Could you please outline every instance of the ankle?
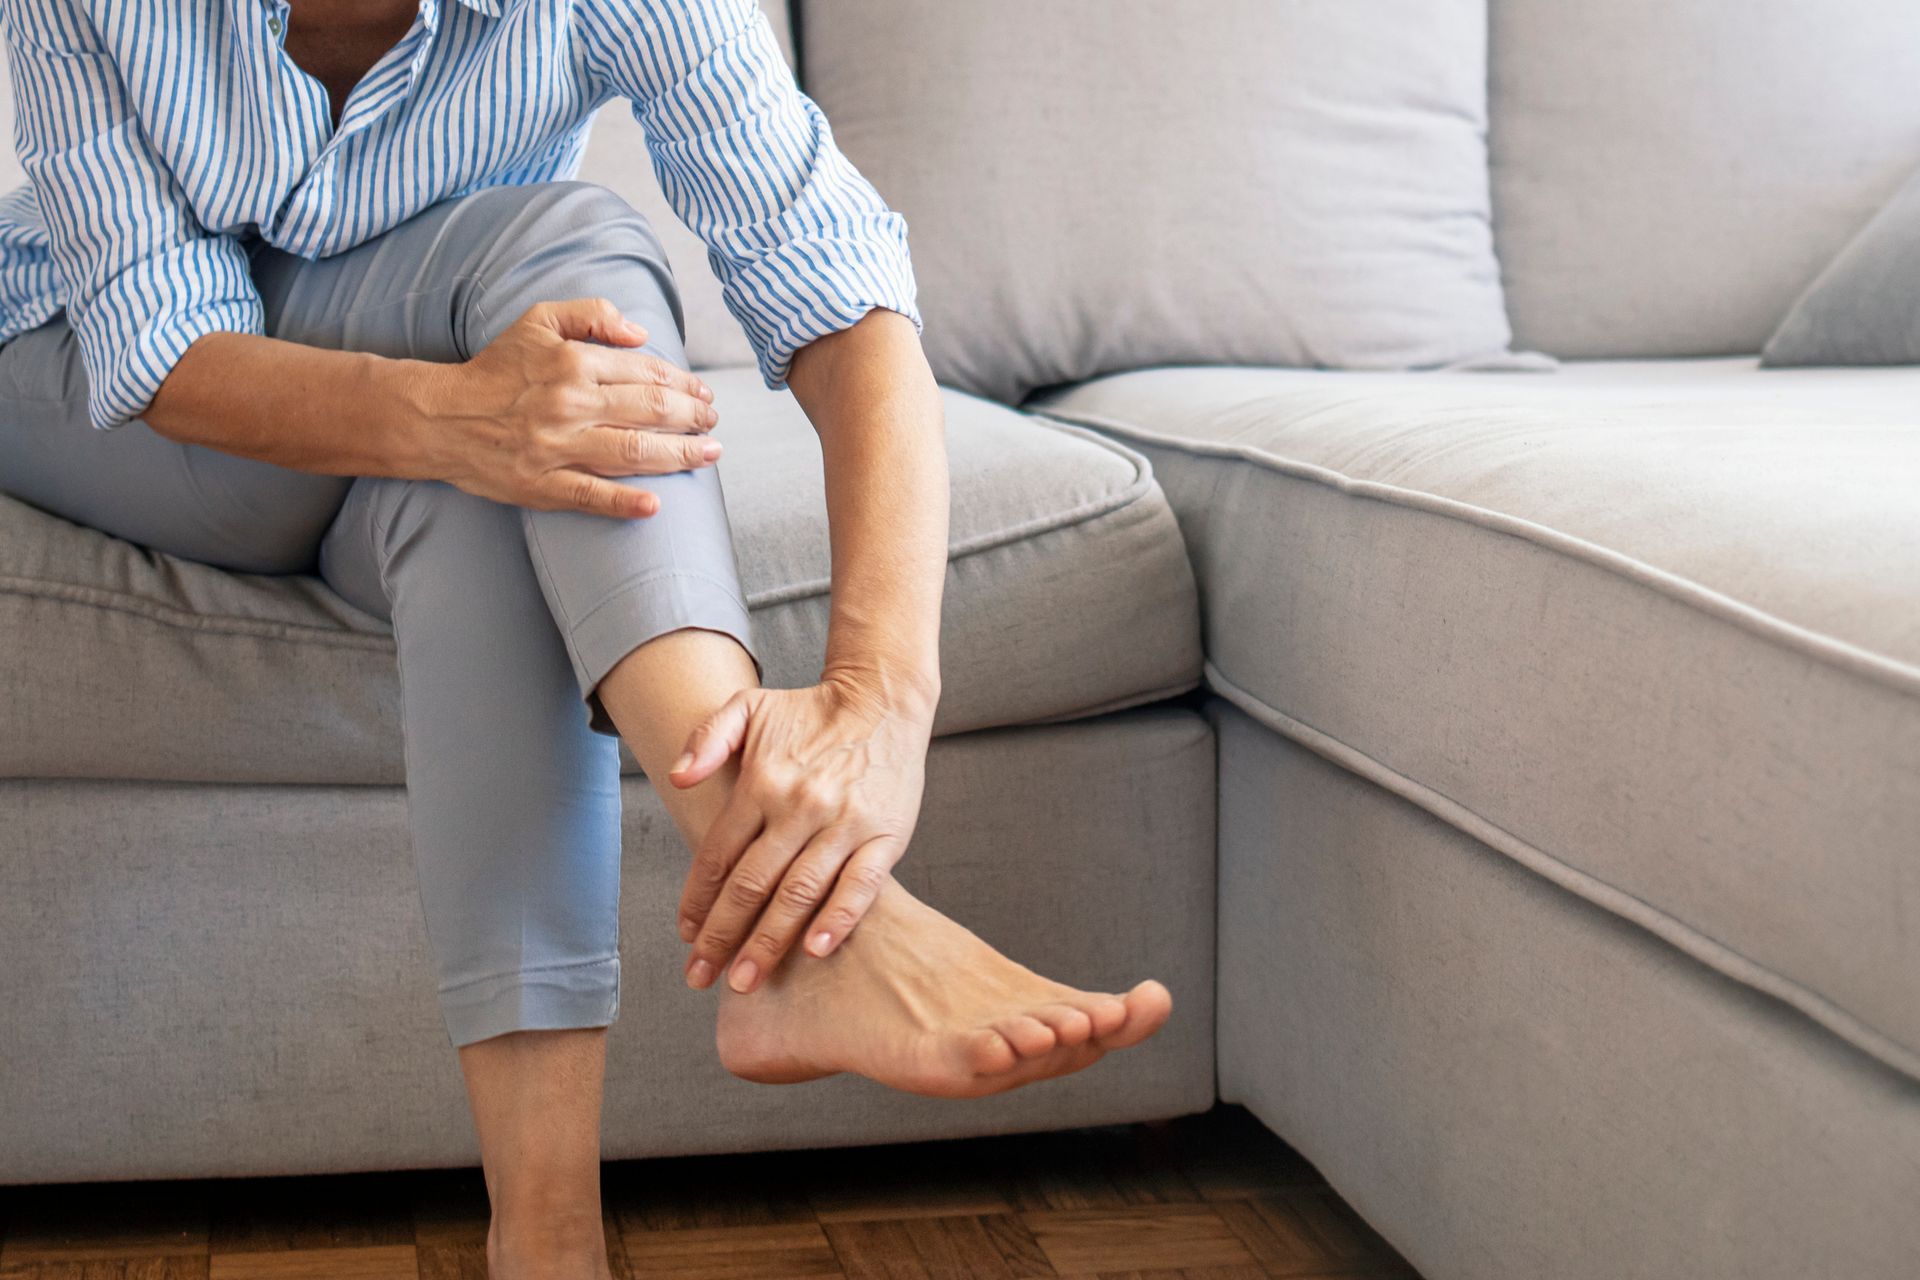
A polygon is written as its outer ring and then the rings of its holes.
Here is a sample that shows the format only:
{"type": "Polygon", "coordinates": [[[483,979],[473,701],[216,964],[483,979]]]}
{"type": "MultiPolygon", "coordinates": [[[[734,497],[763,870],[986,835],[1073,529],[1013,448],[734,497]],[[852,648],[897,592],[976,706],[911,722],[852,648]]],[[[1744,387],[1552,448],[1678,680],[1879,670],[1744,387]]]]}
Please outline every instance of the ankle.
{"type": "Polygon", "coordinates": [[[507,1223],[497,1215],[490,1226],[486,1246],[489,1280],[606,1280],[610,1277],[604,1225],[597,1212],[590,1222],[553,1219],[530,1221],[523,1218],[507,1223]]]}

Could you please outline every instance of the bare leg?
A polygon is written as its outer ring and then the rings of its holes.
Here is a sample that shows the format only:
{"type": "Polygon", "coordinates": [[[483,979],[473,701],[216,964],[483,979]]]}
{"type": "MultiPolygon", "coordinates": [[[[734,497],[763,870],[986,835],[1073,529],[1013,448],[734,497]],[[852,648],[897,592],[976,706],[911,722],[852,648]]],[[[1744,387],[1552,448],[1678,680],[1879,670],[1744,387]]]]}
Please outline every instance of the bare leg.
{"type": "Polygon", "coordinates": [[[519,1280],[523,1277],[607,1280],[610,1276],[600,1202],[600,1126],[606,1039],[605,1028],[516,1032],[462,1047],[460,1057],[479,1140],[492,1215],[487,1247],[489,1273],[497,1280],[519,1280]]]}
{"type": "MultiPolygon", "coordinates": [[[[1158,982],[1144,982],[1124,995],[1079,991],[1026,970],[895,883],[885,889],[867,918],[828,959],[792,954],[763,988],[745,997],[719,987],[718,1046],[723,1063],[740,1076],[768,1083],[792,1082],[848,1070],[911,1092],[945,1096],[979,1096],[1082,1069],[1110,1050],[1128,1047],[1156,1032],[1171,1011],[1170,996],[1158,982]]],[[[650,778],[663,780],[696,723],[755,679],[752,662],[734,639],[719,632],[688,628],[659,637],[631,654],[602,681],[600,699],[650,778]]],[[[694,788],[655,786],[690,847],[698,842],[724,805],[739,773],[736,760],[694,788]]]]}

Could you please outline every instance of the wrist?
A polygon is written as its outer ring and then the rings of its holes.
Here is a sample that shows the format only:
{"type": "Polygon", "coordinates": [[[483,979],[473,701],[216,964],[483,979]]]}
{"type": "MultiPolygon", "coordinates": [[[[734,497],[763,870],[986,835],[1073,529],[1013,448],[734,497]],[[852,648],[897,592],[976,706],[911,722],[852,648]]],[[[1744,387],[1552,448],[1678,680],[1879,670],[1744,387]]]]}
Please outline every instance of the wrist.
{"type": "Polygon", "coordinates": [[[822,675],[822,683],[835,684],[879,705],[894,713],[931,723],[941,694],[941,684],[937,666],[885,660],[857,659],[828,663],[822,675]]]}
{"type": "Polygon", "coordinates": [[[369,357],[373,362],[369,371],[376,420],[386,424],[387,475],[409,479],[449,479],[455,472],[452,444],[457,433],[447,430],[454,413],[460,366],[408,359],[369,357]]]}

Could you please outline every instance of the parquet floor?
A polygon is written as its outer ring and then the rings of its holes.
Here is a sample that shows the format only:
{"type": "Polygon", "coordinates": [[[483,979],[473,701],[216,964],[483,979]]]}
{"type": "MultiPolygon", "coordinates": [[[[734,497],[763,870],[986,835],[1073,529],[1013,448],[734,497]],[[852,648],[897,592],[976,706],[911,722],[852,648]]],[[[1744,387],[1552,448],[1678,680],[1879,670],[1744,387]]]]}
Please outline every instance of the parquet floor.
{"type": "MultiPolygon", "coordinates": [[[[604,1171],[607,1234],[616,1277],[724,1280],[818,1277],[863,1280],[942,1280],[1071,1277],[1085,1280],[1417,1279],[1412,1270],[1339,1200],[1310,1166],[1239,1108],[1222,1107],[1204,1116],[1166,1123],[948,1143],[612,1163],[604,1171]]],[[[10,1280],[483,1280],[486,1202],[478,1170],[332,1177],[0,1188],[0,1278],[10,1280]]]]}

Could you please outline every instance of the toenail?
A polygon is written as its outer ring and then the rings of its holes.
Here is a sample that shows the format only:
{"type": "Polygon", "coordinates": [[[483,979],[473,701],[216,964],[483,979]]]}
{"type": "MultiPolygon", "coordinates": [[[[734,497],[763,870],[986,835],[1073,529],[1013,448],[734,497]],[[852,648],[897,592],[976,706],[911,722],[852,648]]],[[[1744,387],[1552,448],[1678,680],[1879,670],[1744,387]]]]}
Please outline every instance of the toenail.
{"type": "Polygon", "coordinates": [[[690,967],[687,976],[688,984],[697,989],[706,987],[713,979],[713,968],[710,962],[704,959],[697,959],[690,967]]]}
{"type": "Polygon", "coordinates": [[[757,964],[749,959],[743,959],[733,967],[730,978],[730,985],[736,992],[744,994],[749,991],[758,972],[757,964]]]}

